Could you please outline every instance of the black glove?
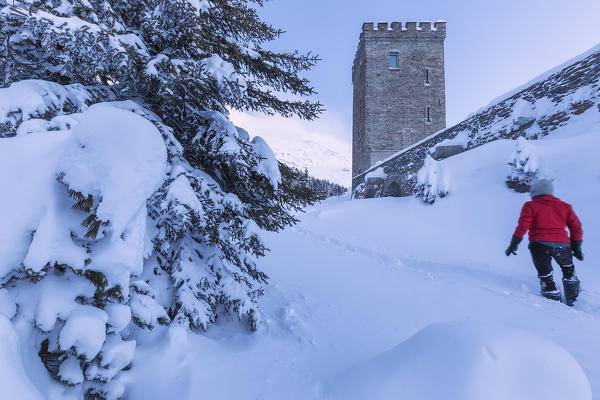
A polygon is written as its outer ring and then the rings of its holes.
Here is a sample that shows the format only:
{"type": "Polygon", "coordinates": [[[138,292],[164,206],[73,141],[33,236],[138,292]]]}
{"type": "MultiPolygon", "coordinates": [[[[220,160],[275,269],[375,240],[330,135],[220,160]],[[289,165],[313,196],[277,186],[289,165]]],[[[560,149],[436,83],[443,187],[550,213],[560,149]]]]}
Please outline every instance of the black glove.
{"type": "Polygon", "coordinates": [[[506,256],[510,256],[511,254],[516,255],[516,251],[518,247],[518,246],[522,240],[522,238],[513,235],[509,246],[505,252],[506,256]]]}
{"type": "Polygon", "coordinates": [[[578,241],[571,239],[571,244],[570,246],[574,257],[581,261],[583,261],[584,257],[581,247],[582,245],[582,241],[578,241]]]}

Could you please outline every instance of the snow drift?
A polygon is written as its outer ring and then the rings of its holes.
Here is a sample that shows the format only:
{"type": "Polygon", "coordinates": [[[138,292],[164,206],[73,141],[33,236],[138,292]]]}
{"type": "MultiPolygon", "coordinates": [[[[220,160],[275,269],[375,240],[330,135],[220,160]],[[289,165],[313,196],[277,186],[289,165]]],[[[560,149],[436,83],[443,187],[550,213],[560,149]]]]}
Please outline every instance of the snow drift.
{"type": "Polygon", "coordinates": [[[429,325],[398,346],[356,366],[337,377],[332,386],[331,399],[348,400],[378,400],[399,399],[424,400],[437,399],[460,400],[527,400],[534,399],[557,400],[567,399],[576,400],[592,400],[591,390],[585,374],[575,359],[565,350],[556,344],[542,337],[520,330],[492,324],[447,322],[429,325]]]}

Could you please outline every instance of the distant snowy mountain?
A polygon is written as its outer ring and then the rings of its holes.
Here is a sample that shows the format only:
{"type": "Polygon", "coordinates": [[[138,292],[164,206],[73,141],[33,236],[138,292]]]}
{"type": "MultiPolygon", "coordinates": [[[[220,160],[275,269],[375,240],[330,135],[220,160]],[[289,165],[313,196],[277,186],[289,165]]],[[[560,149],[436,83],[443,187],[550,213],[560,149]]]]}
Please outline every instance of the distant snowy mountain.
{"type": "Polygon", "coordinates": [[[331,136],[329,132],[319,132],[321,128],[313,127],[311,123],[277,117],[266,118],[249,114],[232,111],[231,118],[235,124],[256,135],[263,137],[269,144],[278,160],[302,170],[306,168],[310,174],[318,178],[323,178],[348,187],[351,179],[351,148],[349,143],[331,136]]]}
{"type": "Polygon", "coordinates": [[[272,137],[267,139],[272,145],[277,159],[291,166],[301,169],[307,168],[313,176],[327,179],[333,182],[342,184],[347,186],[350,178],[350,170],[347,166],[351,164],[348,155],[324,147],[318,143],[310,140],[300,140],[292,146],[291,143],[281,143],[276,146],[277,140],[272,137]]]}

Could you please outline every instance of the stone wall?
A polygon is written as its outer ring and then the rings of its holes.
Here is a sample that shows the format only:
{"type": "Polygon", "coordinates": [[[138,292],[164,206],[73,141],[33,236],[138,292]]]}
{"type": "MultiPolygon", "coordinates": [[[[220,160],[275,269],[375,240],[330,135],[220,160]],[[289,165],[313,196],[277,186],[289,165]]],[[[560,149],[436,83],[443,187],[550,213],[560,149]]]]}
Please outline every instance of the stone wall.
{"type": "Polygon", "coordinates": [[[365,131],[366,119],[366,107],[365,103],[366,91],[366,75],[365,46],[364,41],[360,40],[353,70],[353,140],[352,147],[353,151],[352,162],[353,177],[355,171],[364,171],[371,165],[369,159],[366,143],[365,131]]]}
{"type": "Polygon", "coordinates": [[[357,175],[376,163],[394,154],[400,150],[445,127],[446,111],[445,99],[444,44],[446,26],[444,22],[437,22],[432,30],[431,23],[423,22],[418,25],[413,22],[407,22],[404,28],[400,22],[393,22],[390,27],[387,23],[379,23],[375,30],[373,23],[364,23],[353,69],[354,100],[353,121],[353,176],[357,175]],[[399,57],[399,68],[389,68],[389,52],[397,53],[399,57]],[[431,122],[426,120],[426,110],[429,106],[431,122]],[[426,69],[429,69],[429,83],[426,82],[426,69]]]}

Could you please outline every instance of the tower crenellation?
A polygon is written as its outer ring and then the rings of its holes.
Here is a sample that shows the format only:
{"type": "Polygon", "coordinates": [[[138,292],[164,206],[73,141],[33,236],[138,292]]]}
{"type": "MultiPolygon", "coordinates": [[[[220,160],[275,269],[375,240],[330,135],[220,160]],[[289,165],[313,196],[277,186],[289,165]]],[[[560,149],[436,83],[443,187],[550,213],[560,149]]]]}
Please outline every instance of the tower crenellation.
{"type": "Polygon", "coordinates": [[[414,32],[418,31],[427,32],[445,32],[446,28],[446,21],[437,21],[432,24],[431,21],[423,21],[421,22],[405,22],[404,24],[401,22],[391,22],[391,24],[387,22],[378,22],[376,28],[374,22],[367,22],[363,23],[362,31],[392,32],[414,32]]]}
{"type": "Polygon", "coordinates": [[[386,22],[381,22],[377,24],[377,30],[380,31],[388,31],[388,23],[386,22]]]}
{"type": "Polygon", "coordinates": [[[445,87],[444,42],[446,35],[446,21],[438,21],[433,24],[429,21],[415,22],[381,22],[377,23],[367,22],[363,24],[352,72],[354,97],[353,116],[353,176],[356,176],[371,166],[408,146],[445,127],[446,110],[445,105],[445,87]]]}
{"type": "Polygon", "coordinates": [[[405,27],[407,32],[410,32],[417,31],[417,23],[415,22],[406,22],[406,23],[405,27]]]}
{"type": "Polygon", "coordinates": [[[420,28],[422,32],[430,32],[431,30],[431,22],[427,21],[425,22],[420,22],[419,24],[419,28],[420,28]]]}

